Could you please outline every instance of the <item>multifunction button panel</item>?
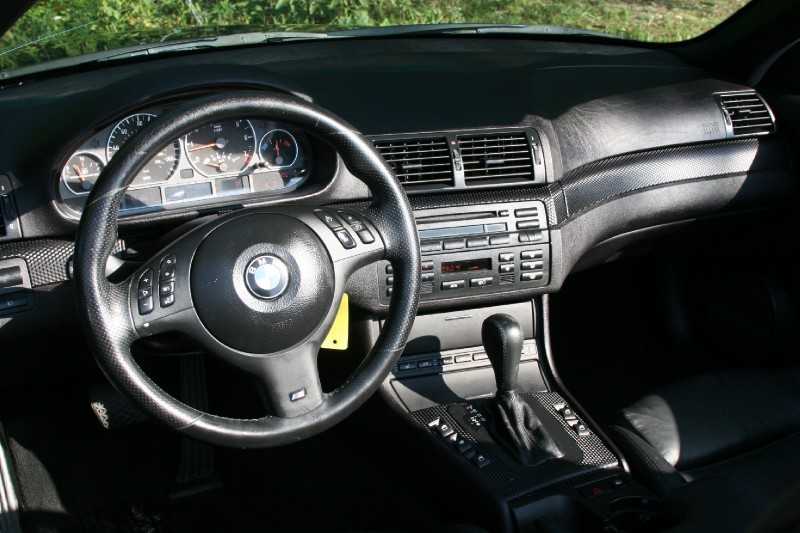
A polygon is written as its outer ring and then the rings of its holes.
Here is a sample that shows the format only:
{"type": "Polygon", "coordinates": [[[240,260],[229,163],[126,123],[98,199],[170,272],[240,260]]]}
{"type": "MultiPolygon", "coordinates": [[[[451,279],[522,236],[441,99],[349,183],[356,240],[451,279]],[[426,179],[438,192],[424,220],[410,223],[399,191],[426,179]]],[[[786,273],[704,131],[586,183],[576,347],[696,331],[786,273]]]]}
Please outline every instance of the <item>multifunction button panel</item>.
{"type": "MultiPolygon", "coordinates": [[[[550,240],[545,205],[538,201],[471,206],[463,209],[432,209],[415,211],[421,249],[421,300],[437,299],[547,286],[550,275],[550,240]]],[[[384,261],[378,265],[379,291],[382,303],[388,303],[394,289],[394,278],[391,264],[384,261]]]]}

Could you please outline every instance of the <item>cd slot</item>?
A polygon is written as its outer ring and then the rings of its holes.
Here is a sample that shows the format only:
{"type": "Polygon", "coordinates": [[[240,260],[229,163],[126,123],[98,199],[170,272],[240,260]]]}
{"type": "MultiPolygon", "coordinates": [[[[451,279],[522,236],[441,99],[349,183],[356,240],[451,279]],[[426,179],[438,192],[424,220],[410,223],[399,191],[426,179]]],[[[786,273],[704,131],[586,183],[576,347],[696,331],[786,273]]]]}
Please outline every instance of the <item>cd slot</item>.
{"type": "Polygon", "coordinates": [[[433,224],[443,222],[461,221],[481,219],[484,218],[494,218],[498,216],[497,211],[484,211],[482,212],[456,213],[432,216],[418,217],[415,222],[419,225],[433,224]]]}

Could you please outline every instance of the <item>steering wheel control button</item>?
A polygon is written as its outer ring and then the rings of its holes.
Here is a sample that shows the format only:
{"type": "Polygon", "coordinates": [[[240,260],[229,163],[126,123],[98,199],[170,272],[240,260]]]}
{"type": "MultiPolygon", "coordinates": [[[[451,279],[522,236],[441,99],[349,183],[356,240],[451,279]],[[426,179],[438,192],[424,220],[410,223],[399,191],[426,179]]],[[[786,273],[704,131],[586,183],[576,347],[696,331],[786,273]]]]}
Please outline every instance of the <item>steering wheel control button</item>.
{"type": "Polygon", "coordinates": [[[336,217],[325,211],[319,210],[314,212],[316,215],[329,229],[334,230],[338,229],[342,227],[342,225],[336,217]]]}
{"type": "Polygon", "coordinates": [[[159,281],[161,282],[171,280],[173,280],[175,276],[175,266],[169,266],[167,267],[162,267],[159,272],[159,281]]]}
{"type": "Polygon", "coordinates": [[[369,230],[365,228],[365,229],[356,232],[359,238],[363,244],[370,244],[375,242],[375,238],[369,230]]]}
{"type": "Polygon", "coordinates": [[[175,300],[175,295],[173,294],[167,294],[169,295],[161,296],[160,299],[160,305],[163,309],[164,308],[168,307],[174,304],[175,300]]]}
{"type": "Polygon", "coordinates": [[[147,288],[152,288],[153,284],[153,270],[148,268],[142,275],[139,280],[138,289],[141,290],[147,288]]]}
{"type": "Polygon", "coordinates": [[[174,294],[174,289],[175,285],[173,281],[164,282],[159,285],[159,295],[164,296],[174,294]]]}
{"type": "Polygon", "coordinates": [[[139,289],[137,295],[139,300],[140,299],[150,297],[154,294],[151,287],[145,287],[147,288],[139,289]]]}
{"type": "Polygon", "coordinates": [[[154,300],[152,296],[147,297],[138,299],[138,310],[140,315],[146,315],[152,312],[154,308],[154,300]]]}
{"type": "Polygon", "coordinates": [[[251,293],[255,296],[262,299],[273,299],[278,297],[285,292],[289,284],[289,273],[287,265],[275,255],[262,255],[251,260],[247,267],[245,274],[245,278],[246,284],[251,293]]]}
{"type": "Polygon", "coordinates": [[[353,214],[341,211],[338,213],[343,217],[346,222],[352,226],[361,223],[358,218],[353,215],[353,214]]]}
{"type": "Polygon", "coordinates": [[[394,276],[392,275],[386,277],[386,285],[388,286],[392,286],[394,281],[394,276]]]}
{"type": "Polygon", "coordinates": [[[160,265],[160,269],[163,270],[170,267],[175,267],[177,262],[176,255],[172,254],[167,256],[162,260],[160,265]]]}
{"type": "Polygon", "coordinates": [[[342,229],[335,232],[336,236],[342,245],[346,249],[350,249],[355,247],[356,243],[353,239],[351,235],[346,230],[342,229]]]}

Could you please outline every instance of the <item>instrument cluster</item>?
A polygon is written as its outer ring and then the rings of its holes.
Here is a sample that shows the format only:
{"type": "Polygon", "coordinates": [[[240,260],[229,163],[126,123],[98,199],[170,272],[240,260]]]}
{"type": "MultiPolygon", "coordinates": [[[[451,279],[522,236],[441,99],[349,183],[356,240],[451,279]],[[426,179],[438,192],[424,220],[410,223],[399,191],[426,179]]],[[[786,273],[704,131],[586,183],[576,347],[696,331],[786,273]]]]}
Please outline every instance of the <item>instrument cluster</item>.
{"type": "MultiPolygon", "coordinates": [[[[307,136],[295,128],[270,120],[242,118],[207,124],[172,142],[156,153],[130,184],[120,208],[120,216],[162,211],[189,205],[195,206],[218,201],[223,198],[284,193],[294,189],[306,180],[311,170],[311,152],[307,136]]],[[[88,194],[104,168],[125,143],[165,112],[166,108],[156,108],[130,114],[100,130],[83,142],[64,164],[60,173],[58,190],[63,204],[72,215],[79,216],[88,194]]]]}

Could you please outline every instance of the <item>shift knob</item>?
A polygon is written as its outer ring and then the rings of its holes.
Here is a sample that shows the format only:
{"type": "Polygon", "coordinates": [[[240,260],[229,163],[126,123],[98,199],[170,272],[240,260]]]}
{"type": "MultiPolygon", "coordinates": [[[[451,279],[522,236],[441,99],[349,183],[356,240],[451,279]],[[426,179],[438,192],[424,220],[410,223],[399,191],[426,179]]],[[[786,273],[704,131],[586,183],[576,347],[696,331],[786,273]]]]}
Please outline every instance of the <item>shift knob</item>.
{"type": "Polygon", "coordinates": [[[484,320],[482,327],[482,342],[493,367],[499,393],[516,391],[518,380],[518,373],[524,335],[521,326],[515,318],[507,314],[495,314],[484,320]]]}

